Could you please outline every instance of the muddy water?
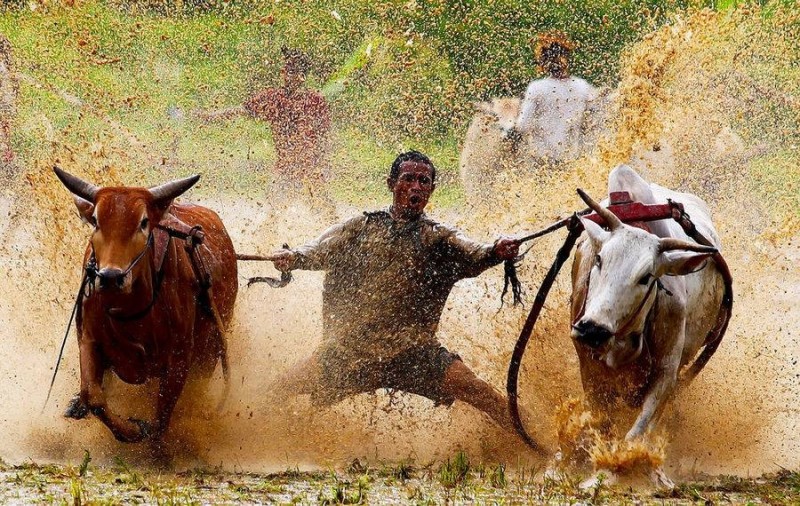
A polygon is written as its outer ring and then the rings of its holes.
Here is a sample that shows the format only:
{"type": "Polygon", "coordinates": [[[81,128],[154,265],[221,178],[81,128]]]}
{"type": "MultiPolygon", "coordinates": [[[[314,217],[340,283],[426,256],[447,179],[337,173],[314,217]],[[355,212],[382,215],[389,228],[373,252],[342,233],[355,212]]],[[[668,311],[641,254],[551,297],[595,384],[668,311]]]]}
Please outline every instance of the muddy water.
{"type": "MultiPolygon", "coordinates": [[[[752,167],[761,159],[780,167],[797,163],[797,152],[788,148],[786,126],[797,91],[777,78],[768,88],[750,72],[757,61],[767,76],[789,66],[773,48],[787,43],[779,30],[765,30],[750,12],[730,15],[695,13],[654,34],[627,53],[616,123],[599,152],[562,171],[512,183],[489,208],[477,209],[435,209],[434,218],[459,225],[474,238],[490,241],[499,234],[534,230],[581,206],[573,191],[578,185],[598,197],[605,192],[605,177],[613,164],[630,159],[649,179],[671,187],[696,191],[709,200],[735,280],[736,307],[725,341],[698,380],[679,396],[665,419],[666,470],[678,476],[698,471],[744,475],[800,466],[798,431],[800,416],[800,312],[800,283],[797,214],[785,192],[766,198],[772,190],[752,167]],[[770,49],[767,64],[759,60],[770,49]]],[[[481,458],[523,465],[533,461],[514,437],[503,433],[470,407],[458,403],[451,409],[436,407],[429,401],[408,395],[361,395],[319,413],[304,398],[275,401],[270,382],[311,353],[320,340],[322,276],[317,273],[299,273],[291,286],[277,291],[262,285],[242,288],[229,341],[234,384],[225,410],[218,415],[209,408],[220,392],[220,378],[205,399],[188,395],[168,437],[181,465],[220,465],[229,469],[277,470],[342,464],[356,457],[374,461],[413,458],[419,462],[448,457],[459,447],[481,458]]],[[[68,195],[47,172],[52,160],[43,160],[0,199],[2,250],[0,254],[0,377],[2,458],[79,462],[87,448],[100,463],[118,456],[130,462],[148,462],[140,447],[119,445],[96,420],[66,421],[59,415],[78,386],[77,349],[70,337],[50,405],[40,414],[61,336],[80,277],[80,256],[89,230],[77,220],[68,195]]],[[[455,287],[442,318],[438,337],[483,378],[502,389],[511,350],[526,313],[525,308],[498,307],[503,273],[495,269],[455,287]]],[[[521,376],[522,403],[532,412],[529,429],[548,445],[556,444],[556,407],[580,394],[577,360],[567,334],[568,275],[564,271],[554,287],[528,351],[521,376]]],[[[240,251],[265,253],[285,242],[297,244],[314,237],[323,228],[316,215],[298,203],[274,209],[264,195],[209,196],[200,189],[197,200],[219,211],[240,251]]],[[[147,181],[119,167],[135,166],[135,156],[111,139],[105,146],[55,146],[53,156],[99,184],[135,181],[153,185],[170,176],[166,171],[147,181]]],[[[535,243],[519,273],[531,294],[548,268],[561,237],[552,236],[535,243]]],[[[152,387],[130,387],[111,382],[118,409],[147,414],[135,399],[152,394],[152,387]]],[[[269,272],[269,266],[244,265],[241,277],[269,272]]],[[[360,211],[340,204],[340,217],[360,211]]]]}

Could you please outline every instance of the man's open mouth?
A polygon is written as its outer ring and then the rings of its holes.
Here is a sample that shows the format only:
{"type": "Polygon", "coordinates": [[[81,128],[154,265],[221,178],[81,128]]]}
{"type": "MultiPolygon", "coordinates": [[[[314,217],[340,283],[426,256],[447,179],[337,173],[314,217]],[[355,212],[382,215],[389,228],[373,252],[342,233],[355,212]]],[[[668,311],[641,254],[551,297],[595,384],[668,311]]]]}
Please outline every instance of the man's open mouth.
{"type": "Polygon", "coordinates": [[[417,195],[413,195],[409,197],[409,201],[411,204],[416,205],[420,204],[422,201],[421,197],[417,195]]]}

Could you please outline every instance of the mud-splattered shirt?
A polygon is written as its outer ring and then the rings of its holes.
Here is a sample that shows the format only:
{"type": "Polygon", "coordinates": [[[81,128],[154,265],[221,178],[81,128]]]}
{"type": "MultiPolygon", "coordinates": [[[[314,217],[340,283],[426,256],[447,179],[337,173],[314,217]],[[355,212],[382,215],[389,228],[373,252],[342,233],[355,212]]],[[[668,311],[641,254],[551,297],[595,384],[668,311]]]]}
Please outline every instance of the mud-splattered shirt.
{"type": "Polygon", "coordinates": [[[516,127],[521,132],[527,135],[528,148],[533,155],[555,161],[568,161],[577,157],[581,146],[584,123],[592,101],[596,99],[598,92],[596,88],[581,78],[571,77],[564,79],[548,77],[530,82],[521,105],[516,127]]]}
{"type": "Polygon", "coordinates": [[[488,268],[502,262],[494,253],[493,245],[474,242],[455,229],[435,222],[424,216],[412,221],[394,220],[387,210],[364,214],[332,227],[314,241],[296,250],[299,257],[295,268],[326,271],[323,295],[323,342],[321,350],[329,352],[333,349],[355,363],[373,362],[387,360],[412,347],[428,345],[439,346],[434,334],[452,286],[461,279],[476,276],[488,268]]]}
{"type": "Polygon", "coordinates": [[[273,139],[277,155],[276,172],[286,176],[309,177],[319,177],[323,169],[321,166],[325,152],[325,144],[330,128],[330,116],[328,104],[320,93],[309,90],[299,90],[293,93],[281,88],[268,88],[255,94],[244,103],[244,109],[254,117],[269,122],[271,126],[273,139]]]}

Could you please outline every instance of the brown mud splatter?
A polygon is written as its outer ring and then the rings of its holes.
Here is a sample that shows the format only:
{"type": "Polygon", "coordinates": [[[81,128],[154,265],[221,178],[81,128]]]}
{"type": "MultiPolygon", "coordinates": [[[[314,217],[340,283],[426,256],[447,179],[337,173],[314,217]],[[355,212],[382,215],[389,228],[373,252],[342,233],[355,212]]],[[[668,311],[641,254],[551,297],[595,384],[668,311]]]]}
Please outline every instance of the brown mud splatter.
{"type": "MultiPolygon", "coordinates": [[[[511,176],[490,207],[462,212],[458,209],[432,210],[433,217],[457,224],[478,240],[536,229],[582,207],[573,190],[580,186],[596,197],[604,195],[606,176],[614,163],[635,157],[637,167],[651,180],[678,189],[696,191],[710,202],[735,281],[736,303],[728,334],[714,359],[689,389],[679,394],[665,420],[665,467],[678,477],[699,471],[745,475],[800,466],[798,361],[800,354],[798,302],[800,295],[797,201],[797,147],[790,149],[787,136],[797,135],[797,80],[787,60],[793,53],[780,15],[768,17],[740,9],[729,13],[691,12],[634,46],[626,57],[614,130],[599,152],[557,172],[519,180],[511,176]]],[[[168,436],[182,466],[217,465],[230,469],[320,468],[362,457],[370,461],[412,459],[422,462],[444,458],[460,448],[484,458],[517,464],[531,458],[512,435],[505,434],[471,408],[457,403],[451,410],[410,395],[365,394],[323,411],[312,409],[306,397],[275,402],[270,382],[312,351],[320,340],[322,276],[317,273],[300,273],[288,288],[242,287],[229,342],[234,382],[225,410],[219,415],[211,408],[221,389],[221,377],[213,383],[207,400],[186,396],[168,436]]],[[[0,314],[0,394],[4,400],[0,428],[5,436],[4,458],[79,462],[86,448],[100,462],[120,457],[130,462],[148,463],[146,449],[117,443],[97,420],[67,421],[59,415],[78,386],[77,347],[71,336],[50,406],[40,414],[60,338],[80,279],[80,261],[88,232],[75,215],[71,199],[49,171],[54,162],[96,183],[152,185],[179,175],[157,165],[143,172],[133,169],[149,158],[113,136],[80,146],[54,145],[52,159],[38,161],[15,187],[7,187],[1,204],[10,217],[2,230],[0,314]]],[[[482,377],[502,389],[509,358],[528,308],[498,308],[502,274],[497,269],[455,287],[441,321],[439,338],[482,377]]],[[[523,364],[520,388],[523,403],[535,417],[526,423],[534,434],[552,446],[557,442],[556,406],[581,393],[578,366],[568,332],[569,277],[563,272],[551,293],[523,364]]],[[[266,252],[288,240],[294,244],[313,238],[322,228],[316,215],[297,203],[273,210],[268,198],[204,192],[202,181],[194,199],[219,210],[240,252],[266,252]]],[[[556,234],[536,242],[520,270],[530,298],[543,277],[563,236],[556,234]]],[[[140,395],[152,395],[152,387],[130,387],[111,380],[117,408],[130,413],[141,408],[140,395]]],[[[243,265],[243,278],[270,270],[268,265],[243,265]]],[[[595,458],[608,460],[619,453],[606,445],[595,458]]],[[[359,212],[341,204],[340,217],[359,212]]]]}

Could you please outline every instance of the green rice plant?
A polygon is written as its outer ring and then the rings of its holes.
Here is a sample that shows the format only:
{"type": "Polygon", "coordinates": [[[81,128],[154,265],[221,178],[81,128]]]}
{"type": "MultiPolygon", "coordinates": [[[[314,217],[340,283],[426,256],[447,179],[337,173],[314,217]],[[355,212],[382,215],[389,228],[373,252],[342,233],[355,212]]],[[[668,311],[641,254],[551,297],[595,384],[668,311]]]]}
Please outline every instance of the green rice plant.
{"type": "Polygon", "coordinates": [[[70,493],[71,501],[73,506],[82,506],[83,495],[82,482],[78,479],[72,479],[70,483],[70,493]]]}
{"type": "Polygon", "coordinates": [[[488,474],[489,481],[492,487],[496,488],[505,489],[508,483],[505,471],[506,469],[505,464],[500,463],[491,467],[488,474]]]}
{"type": "Polygon", "coordinates": [[[463,484],[468,480],[471,468],[469,459],[464,451],[457,452],[452,461],[448,458],[440,467],[438,473],[438,478],[441,485],[446,489],[450,489],[463,484]]]}
{"type": "Polygon", "coordinates": [[[89,451],[84,449],[84,456],[81,464],[79,467],[79,476],[84,477],[88,470],[89,465],[92,459],[89,451]]]}
{"type": "Polygon", "coordinates": [[[354,488],[351,482],[339,479],[338,477],[334,477],[334,481],[327,495],[320,495],[319,500],[320,504],[325,505],[348,504],[363,504],[366,500],[366,492],[369,488],[368,481],[364,478],[367,476],[362,476],[356,483],[354,488]]]}

